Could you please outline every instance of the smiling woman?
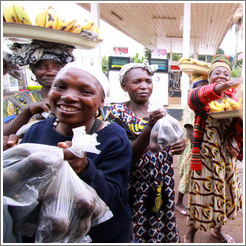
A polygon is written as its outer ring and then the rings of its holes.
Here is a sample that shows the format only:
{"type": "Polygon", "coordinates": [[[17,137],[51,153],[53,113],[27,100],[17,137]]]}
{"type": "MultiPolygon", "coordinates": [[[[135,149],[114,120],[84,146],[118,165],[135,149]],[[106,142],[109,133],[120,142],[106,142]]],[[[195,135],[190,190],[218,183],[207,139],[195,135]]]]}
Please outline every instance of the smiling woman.
{"type": "MultiPolygon", "coordinates": [[[[75,62],[67,65],[60,70],[48,95],[50,106],[56,117],[43,120],[31,126],[22,139],[21,143],[33,143],[57,146],[64,149],[64,160],[68,161],[70,165],[78,176],[89,185],[94,188],[99,196],[105,202],[115,216],[102,224],[92,227],[88,233],[92,240],[92,243],[125,243],[130,241],[131,223],[131,211],[128,202],[128,195],[126,183],[128,178],[132,154],[132,150],[125,131],[121,127],[114,123],[110,124],[95,118],[94,116],[99,108],[103,105],[105,96],[108,90],[108,80],[101,70],[97,70],[97,68],[75,62]],[[72,144],[73,128],[84,126],[87,134],[95,134],[99,143],[98,148],[100,154],[86,152],[83,158],[79,158],[71,153],[68,149],[72,144]]],[[[20,236],[22,242],[35,242],[35,235],[21,235],[22,232],[17,229],[16,233],[20,236]]],[[[13,210],[13,221],[14,225],[18,220],[21,212],[17,206],[13,210]]],[[[36,220],[30,217],[26,219],[32,219],[38,224],[36,220]]],[[[36,212],[39,213],[39,207],[36,212]]]]}
{"type": "Polygon", "coordinates": [[[223,233],[221,228],[226,224],[227,219],[232,220],[236,218],[238,210],[242,208],[242,197],[241,186],[238,174],[237,159],[242,161],[242,146],[243,136],[242,119],[229,117],[218,119],[214,119],[208,115],[210,108],[210,103],[219,100],[229,98],[236,100],[234,88],[241,84],[243,80],[231,80],[231,73],[232,67],[228,56],[217,54],[212,60],[209,72],[209,85],[205,85],[199,88],[196,88],[191,91],[188,98],[188,104],[195,113],[195,119],[192,149],[192,154],[190,163],[191,175],[189,205],[189,211],[187,224],[188,230],[184,238],[184,243],[194,243],[194,238],[197,230],[211,231],[213,235],[223,243],[235,243],[232,237],[223,233]]]}
{"type": "Polygon", "coordinates": [[[84,66],[77,67],[74,63],[70,63],[69,65],[60,70],[55,79],[53,85],[49,91],[48,98],[50,102],[50,106],[52,111],[56,116],[59,122],[56,128],[56,131],[64,135],[72,135],[72,128],[78,127],[82,125],[86,126],[87,133],[89,132],[94,122],[94,116],[97,113],[98,109],[102,107],[104,103],[105,94],[107,93],[108,88],[106,79],[102,72],[96,77],[100,77],[99,81],[90,73],[91,69],[84,66]]]}

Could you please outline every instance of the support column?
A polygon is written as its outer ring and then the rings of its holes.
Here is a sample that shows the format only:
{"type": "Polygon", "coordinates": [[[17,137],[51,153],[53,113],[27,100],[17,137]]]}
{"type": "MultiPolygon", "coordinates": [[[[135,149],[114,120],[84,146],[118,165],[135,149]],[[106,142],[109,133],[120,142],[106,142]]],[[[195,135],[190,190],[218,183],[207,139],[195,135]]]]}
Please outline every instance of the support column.
{"type": "MultiPolygon", "coordinates": [[[[184,3],[184,9],[183,28],[183,57],[189,58],[190,49],[189,51],[190,43],[190,21],[191,7],[191,3],[186,3],[188,2],[184,3]]],[[[189,82],[189,77],[187,74],[183,73],[182,72],[181,81],[181,106],[184,107],[187,103],[188,91],[190,87],[189,82]]]]}
{"type": "Polygon", "coordinates": [[[193,55],[194,59],[198,59],[198,52],[197,47],[198,49],[197,44],[197,38],[194,38],[193,44],[194,50],[193,51],[193,55]]]}
{"type": "MultiPolygon", "coordinates": [[[[91,11],[92,17],[95,22],[100,31],[100,8],[99,3],[96,3],[94,2],[90,4],[91,11]]],[[[102,64],[101,49],[101,45],[100,43],[97,47],[92,50],[93,54],[93,65],[99,68],[100,69],[102,68],[102,64]]]]}
{"type": "Polygon", "coordinates": [[[170,60],[169,58],[170,62],[171,64],[172,62],[172,53],[173,55],[172,48],[172,38],[170,41],[170,60]]]}

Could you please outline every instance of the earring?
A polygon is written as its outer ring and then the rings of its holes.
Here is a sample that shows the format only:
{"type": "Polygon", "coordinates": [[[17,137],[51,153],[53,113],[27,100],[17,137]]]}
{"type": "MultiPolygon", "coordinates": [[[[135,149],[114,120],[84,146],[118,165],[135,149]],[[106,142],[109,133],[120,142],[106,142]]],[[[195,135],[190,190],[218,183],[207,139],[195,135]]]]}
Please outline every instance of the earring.
{"type": "Polygon", "coordinates": [[[101,111],[99,107],[97,111],[97,112],[94,117],[97,118],[101,116],[101,111]]]}

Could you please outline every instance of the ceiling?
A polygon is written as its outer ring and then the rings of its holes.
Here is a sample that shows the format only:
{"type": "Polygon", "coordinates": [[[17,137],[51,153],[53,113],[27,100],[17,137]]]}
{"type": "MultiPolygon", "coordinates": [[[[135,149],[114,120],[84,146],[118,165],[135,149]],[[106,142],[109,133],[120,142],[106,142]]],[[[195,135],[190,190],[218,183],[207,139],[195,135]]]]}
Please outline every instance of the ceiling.
{"type": "MultiPolygon", "coordinates": [[[[136,3],[137,2],[129,3],[120,2],[118,3],[99,3],[100,13],[100,18],[106,22],[149,49],[166,49],[167,52],[182,53],[183,37],[182,20],[183,18],[184,4],[180,2],[170,3],[157,2],[153,3],[146,2],[136,3]]],[[[194,47],[197,47],[197,53],[200,54],[214,55],[219,47],[228,31],[233,24],[233,15],[240,3],[219,3],[209,3],[203,2],[197,3],[191,2],[191,17],[190,40],[190,53],[194,53],[194,47]]],[[[87,10],[90,11],[90,3],[78,3],[78,5],[87,10]]]]}

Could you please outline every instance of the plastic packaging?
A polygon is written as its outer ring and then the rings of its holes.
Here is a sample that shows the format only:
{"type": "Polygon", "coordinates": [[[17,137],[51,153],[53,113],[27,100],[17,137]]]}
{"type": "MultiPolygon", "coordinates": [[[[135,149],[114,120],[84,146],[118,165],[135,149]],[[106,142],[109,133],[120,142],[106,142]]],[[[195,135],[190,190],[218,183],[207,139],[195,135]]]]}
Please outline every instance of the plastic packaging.
{"type": "Polygon", "coordinates": [[[161,149],[171,145],[173,144],[183,137],[184,137],[185,133],[184,132],[178,121],[173,117],[168,114],[167,115],[157,121],[153,127],[151,131],[150,139],[149,144],[149,148],[152,153],[156,153],[160,151],[161,149]]]}
{"type": "Polygon", "coordinates": [[[32,205],[31,204],[38,199],[40,191],[49,183],[51,179],[63,165],[63,150],[57,147],[30,143],[24,143],[18,145],[3,152],[3,205],[24,206],[32,205]]]}
{"type": "MultiPolygon", "coordinates": [[[[110,219],[113,215],[108,207],[94,189],[81,180],[64,158],[63,149],[55,146],[29,143],[24,143],[16,146],[3,152],[3,197],[4,205],[9,205],[16,206],[18,211],[14,211],[17,215],[15,229],[22,235],[30,237],[35,236],[35,243],[84,243],[92,241],[87,234],[91,227],[110,219]]],[[[96,140],[97,134],[90,135],[86,134],[84,126],[74,129],[74,134],[70,151],[81,158],[84,156],[84,151],[96,153],[101,153],[95,146],[99,144],[96,140]]]]}
{"type": "Polygon", "coordinates": [[[91,226],[96,225],[105,221],[112,217],[112,213],[104,202],[100,199],[95,190],[80,179],[66,161],[65,161],[61,169],[49,185],[44,194],[42,200],[39,224],[36,232],[35,241],[37,243],[43,243],[58,242],[65,243],[84,242],[84,239],[91,227],[91,226]]]}

